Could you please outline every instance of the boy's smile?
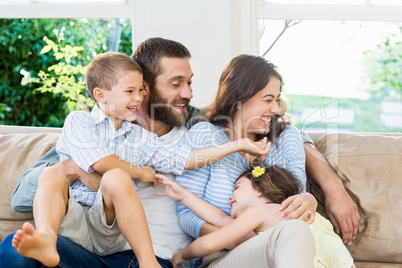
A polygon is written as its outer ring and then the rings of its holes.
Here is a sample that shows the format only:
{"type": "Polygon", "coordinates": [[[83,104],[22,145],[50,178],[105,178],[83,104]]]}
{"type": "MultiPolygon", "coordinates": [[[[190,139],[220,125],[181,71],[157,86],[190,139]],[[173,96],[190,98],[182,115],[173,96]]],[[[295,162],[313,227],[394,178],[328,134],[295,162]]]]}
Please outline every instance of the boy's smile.
{"type": "Polygon", "coordinates": [[[143,100],[144,91],[143,90],[143,78],[142,74],[136,71],[130,71],[128,72],[121,72],[119,76],[118,82],[116,85],[112,86],[112,90],[103,90],[104,98],[103,102],[104,106],[104,112],[113,122],[116,129],[120,128],[122,120],[135,121],[137,117],[139,109],[143,100]]]}

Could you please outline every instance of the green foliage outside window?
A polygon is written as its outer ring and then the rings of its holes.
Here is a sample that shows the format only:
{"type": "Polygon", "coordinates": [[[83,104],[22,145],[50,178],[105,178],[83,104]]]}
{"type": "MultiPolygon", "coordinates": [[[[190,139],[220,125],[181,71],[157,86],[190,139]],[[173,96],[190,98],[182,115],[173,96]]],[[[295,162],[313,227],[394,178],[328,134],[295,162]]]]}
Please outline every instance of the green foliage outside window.
{"type": "Polygon", "coordinates": [[[61,127],[69,110],[67,105],[68,99],[63,94],[37,90],[38,84],[34,83],[20,84],[24,74],[34,77],[41,72],[55,74],[53,70],[49,71],[49,66],[58,65],[60,61],[55,58],[51,49],[48,53],[40,54],[41,50],[48,45],[44,39],[45,35],[49,41],[53,35],[53,30],[65,27],[64,33],[65,43],[72,47],[84,47],[82,51],[76,51],[78,56],[70,58],[69,65],[74,66],[86,66],[96,54],[108,51],[109,32],[114,28],[117,22],[121,24],[121,33],[118,50],[128,55],[132,55],[131,36],[131,26],[129,20],[100,19],[96,20],[78,19],[0,19],[0,54],[2,58],[0,62],[0,124],[13,125],[41,126],[61,127]]]}
{"type": "Polygon", "coordinates": [[[47,68],[47,72],[40,70],[38,74],[38,78],[32,78],[29,72],[22,70],[21,73],[25,76],[22,80],[22,85],[26,85],[30,83],[38,83],[42,86],[36,89],[41,93],[50,92],[54,94],[61,94],[66,100],[67,109],[69,112],[73,110],[89,110],[94,104],[93,100],[85,89],[85,83],[84,79],[86,68],[80,64],[74,65],[71,64],[72,60],[77,57],[79,52],[85,49],[81,46],[72,46],[65,44],[65,39],[63,31],[66,29],[63,27],[60,32],[56,30],[53,31],[57,38],[57,43],[45,36],[44,40],[46,44],[40,52],[42,54],[53,52],[53,55],[59,62],[47,68]]]}
{"type": "Polygon", "coordinates": [[[370,80],[367,90],[372,98],[389,101],[402,101],[402,81],[401,77],[402,71],[402,26],[398,34],[394,34],[384,37],[384,41],[378,44],[375,49],[365,52],[366,58],[364,66],[366,67],[366,71],[370,80]]]}

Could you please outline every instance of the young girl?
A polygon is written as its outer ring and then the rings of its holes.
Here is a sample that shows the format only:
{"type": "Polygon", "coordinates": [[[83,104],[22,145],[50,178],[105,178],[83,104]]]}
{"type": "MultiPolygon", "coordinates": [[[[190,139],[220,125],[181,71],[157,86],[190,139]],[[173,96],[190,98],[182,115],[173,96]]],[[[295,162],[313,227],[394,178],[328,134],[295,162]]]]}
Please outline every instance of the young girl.
{"type": "MultiPolygon", "coordinates": [[[[194,258],[206,256],[227,247],[252,231],[257,235],[282,222],[283,218],[279,209],[282,202],[287,198],[300,192],[302,187],[298,180],[287,170],[278,166],[269,166],[259,163],[259,166],[251,167],[236,180],[233,194],[229,198],[231,209],[231,217],[221,210],[198,197],[178,184],[161,175],[156,175],[166,191],[157,195],[166,195],[180,201],[205,221],[223,228],[199,238],[182,250],[174,254],[171,261],[174,267],[181,267],[181,263],[194,258]]],[[[316,255],[314,261],[316,268],[321,267],[347,268],[354,267],[353,260],[350,254],[344,245],[340,237],[335,234],[329,221],[317,213],[314,215],[309,213],[308,223],[312,223],[310,226],[316,242],[316,255]]]]}

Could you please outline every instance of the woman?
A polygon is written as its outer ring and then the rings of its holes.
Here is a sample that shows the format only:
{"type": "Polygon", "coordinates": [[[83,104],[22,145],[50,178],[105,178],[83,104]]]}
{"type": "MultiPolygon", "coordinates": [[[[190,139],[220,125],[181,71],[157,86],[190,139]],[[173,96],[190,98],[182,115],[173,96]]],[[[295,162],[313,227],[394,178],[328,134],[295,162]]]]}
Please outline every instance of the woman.
{"type": "MultiPolygon", "coordinates": [[[[221,76],[217,95],[213,103],[202,112],[207,122],[201,122],[195,125],[190,131],[186,142],[193,148],[201,148],[219,145],[232,141],[247,137],[253,140],[259,140],[266,136],[271,143],[271,148],[265,159],[267,165],[278,165],[287,169],[305,186],[306,177],[305,172],[305,156],[299,131],[289,124],[289,119],[285,116],[286,105],[281,98],[282,78],[273,64],[260,57],[249,55],[240,55],[232,60],[225,68],[221,76]]],[[[312,236],[307,225],[300,221],[280,226],[286,230],[277,230],[273,228],[272,232],[266,237],[257,236],[242,244],[222,258],[222,267],[247,267],[242,265],[246,264],[250,267],[297,267],[309,267],[303,265],[303,260],[314,254],[314,244],[312,236]],[[292,237],[292,243],[286,243],[286,236],[292,237]],[[300,251],[300,247],[308,250],[310,254],[300,251]],[[269,241],[281,241],[278,245],[269,241]],[[287,228],[287,225],[300,225],[287,228]],[[293,252],[289,259],[289,251],[293,252]]],[[[253,157],[244,153],[234,153],[215,163],[198,169],[188,170],[177,178],[177,182],[198,196],[229,214],[231,208],[228,199],[232,194],[235,180],[246,170],[253,157]]],[[[283,219],[299,219],[313,221],[317,204],[315,199],[309,192],[288,197],[281,205],[283,219]]],[[[178,209],[179,221],[182,228],[195,238],[218,229],[204,221],[179,202],[178,209]]]]}

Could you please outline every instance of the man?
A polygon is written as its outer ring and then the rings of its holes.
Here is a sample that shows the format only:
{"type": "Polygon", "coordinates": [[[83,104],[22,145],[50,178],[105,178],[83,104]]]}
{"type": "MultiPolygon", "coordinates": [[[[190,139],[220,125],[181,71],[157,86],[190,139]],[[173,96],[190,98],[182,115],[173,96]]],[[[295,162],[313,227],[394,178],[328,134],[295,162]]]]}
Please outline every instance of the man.
{"type": "MultiPolygon", "coordinates": [[[[186,132],[184,125],[190,116],[198,114],[198,110],[188,105],[192,96],[191,81],[193,74],[189,61],[191,54],[184,46],[177,42],[160,38],[151,38],[140,44],[132,56],[143,69],[145,89],[150,93],[144,96],[144,100],[139,112],[138,124],[155,133],[164,141],[168,143],[180,142],[186,132]]],[[[168,197],[159,197],[155,194],[163,189],[154,188],[151,184],[137,182],[138,188],[137,192],[143,204],[151,235],[153,248],[158,260],[162,267],[171,267],[169,261],[173,253],[185,247],[192,239],[182,230],[178,224],[176,209],[176,202],[168,197]]],[[[43,168],[53,164],[65,172],[68,180],[72,183],[78,178],[92,190],[98,190],[100,176],[96,174],[88,174],[76,166],[74,162],[70,160],[60,163],[57,153],[53,149],[39,160],[33,168],[23,175],[13,194],[12,203],[13,208],[18,211],[31,211],[38,178],[43,168]]],[[[137,260],[129,247],[124,251],[108,256],[98,256],[81,248],[64,237],[58,236],[57,247],[60,257],[60,266],[69,267],[130,267],[137,264],[137,260]]],[[[11,246],[10,240],[13,236],[8,236],[0,248],[0,267],[35,267],[40,264],[33,260],[20,256],[11,246]]]]}
{"type": "MultiPolygon", "coordinates": [[[[167,142],[180,142],[185,126],[190,127],[194,122],[193,118],[198,114],[199,110],[188,105],[192,96],[191,81],[193,74],[189,62],[190,54],[186,48],[177,42],[160,38],[151,38],[140,44],[132,56],[143,69],[145,86],[148,93],[145,97],[139,113],[137,123],[146,129],[157,134],[161,139],[165,138],[167,142]],[[164,50],[172,46],[178,50],[174,53],[164,50]]],[[[149,226],[155,253],[163,267],[169,267],[167,262],[174,252],[186,246],[192,239],[178,227],[175,204],[162,197],[156,197],[157,189],[150,186],[138,191],[143,204],[149,226]]],[[[71,183],[78,179],[94,191],[98,189],[100,176],[89,174],[79,169],[72,160],[57,164],[58,156],[54,149],[38,161],[33,168],[23,175],[13,194],[12,201],[12,206],[16,211],[23,212],[32,211],[32,204],[36,189],[37,180],[42,169],[47,166],[54,164],[64,171],[71,183]]],[[[332,182],[338,186],[330,191],[324,191],[327,198],[327,210],[329,214],[335,215],[335,221],[344,233],[353,234],[357,227],[352,219],[356,219],[357,207],[344,190],[340,180],[328,165],[322,155],[315,156],[306,150],[307,164],[308,173],[321,179],[315,179],[321,186],[326,185],[326,174],[330,174],[329,178],[333,177],[332,182]],[[309,173],[310,168],[313,172],[309,173]]],[[[110,265],[108,266],[126,265],[136,258],[130,250],[108,256],[101,257],[84,250],[65,238],[58,236],[58,248],[61,258],[60,264],[69,267],[110,265]]],[[[12,263],[12,267],[36,267],[33,261],[21,258],[11,246],[11,240],[9,235],[0,246],[0,266],[12,263]]],[[[305,142],[305,146],[312,146],[305,142]]]]}

